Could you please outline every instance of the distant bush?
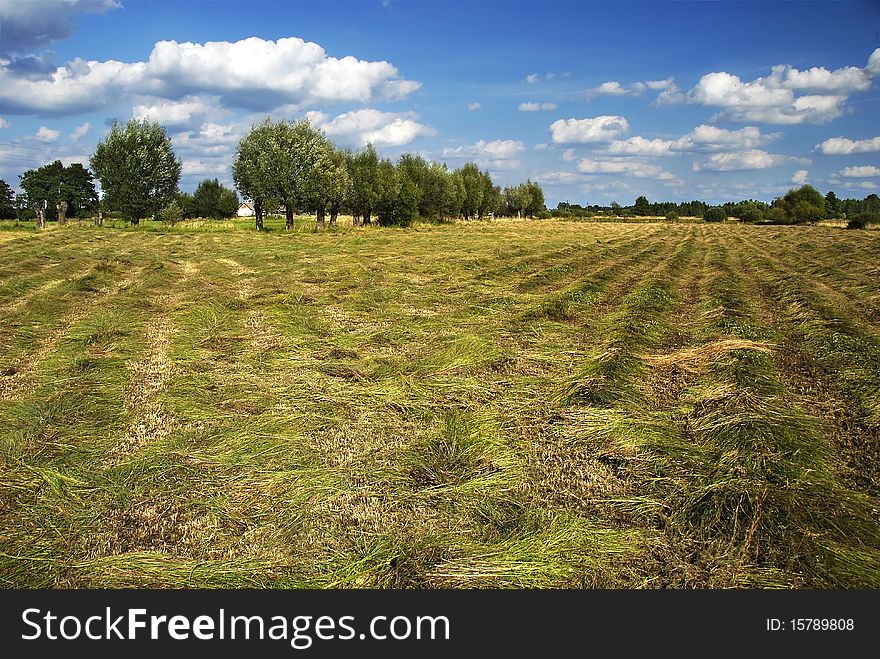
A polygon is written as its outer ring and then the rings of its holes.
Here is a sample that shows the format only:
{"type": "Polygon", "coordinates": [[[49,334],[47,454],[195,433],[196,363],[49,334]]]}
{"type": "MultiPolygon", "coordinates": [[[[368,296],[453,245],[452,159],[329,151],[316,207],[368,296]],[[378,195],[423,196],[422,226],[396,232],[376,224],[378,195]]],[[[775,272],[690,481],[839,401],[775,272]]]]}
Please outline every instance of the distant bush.
{"type": "Polygon", "coordinates": [[[727,218],[727,214],[723,207],[714,206],[716,207],[711,207],[706,210],[703,217],[704,221],[709,222],[724,222],[727,218]]]}
{"type": "Polygon", "coordinates": [[[790,222],[785,210],[779,207],[773,207],[767,212],[766,220],[772,224],[789,224],[790,222]]]}
{"type": "Polygon", "coordinates": [[[863,212],[856,215],[851,219],[849,221],[847,225],[847,229],[864,229],[867,225],[880,223],[880,213],[863,212]]]}
{"type": "Polygon", "coordinates": [[[552,216],[551,212],[546,210],[543,210],[536,213],[535,213],[534,217],[537,219],[550,219],[552,216]]]}
{"type": "Polygon", "coordinates": [[[742,209],[738,214],[739,219],[743,222],[753,223],[762,221],[764,219],[764,215],[759,208],[752,207],[748,207],[742,209]]]}
{"type": "Polygon", "coordinates": [[[675,222],[679,220],[679,214],[674,211],[670,211],[666,216],[667,221],[675,222]]]}

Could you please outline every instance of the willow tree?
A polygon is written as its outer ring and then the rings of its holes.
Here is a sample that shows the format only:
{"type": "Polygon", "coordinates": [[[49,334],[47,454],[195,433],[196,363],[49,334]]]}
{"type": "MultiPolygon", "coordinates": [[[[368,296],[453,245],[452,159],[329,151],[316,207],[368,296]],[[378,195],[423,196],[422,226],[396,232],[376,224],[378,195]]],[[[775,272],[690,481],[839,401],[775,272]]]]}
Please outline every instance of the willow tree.
{"type": "Polygon", "coordinates": [[[132,119],[123,128],[115,120],[106,138],[98,144],[89,161],[103,191],[104,206],[119,211],[131,219],[133,225],[139,224],[140,220],[156,213],[167,205],[173,198],[179,182],[182,168],[181,162],[174,153],[171,142],[164,127],[152,121],[132,119]]]}

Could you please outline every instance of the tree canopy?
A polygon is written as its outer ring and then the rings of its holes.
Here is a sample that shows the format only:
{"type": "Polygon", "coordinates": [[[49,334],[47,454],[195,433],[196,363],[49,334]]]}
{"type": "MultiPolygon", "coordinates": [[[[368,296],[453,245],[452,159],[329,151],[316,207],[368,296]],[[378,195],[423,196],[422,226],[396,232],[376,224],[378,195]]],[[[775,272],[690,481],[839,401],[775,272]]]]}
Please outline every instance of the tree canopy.
{"type": "Polygon", "coordinates": [[[46,219],[57,219],[57,204],[63,201],[68,204],[67,216],[73,216],[83,211],[92,210],[97,205],[98,199],[92,175],[81,163],[73,163],[65,167],[60,160],[56,160],[35,170],[29,170],[20,176],[21,186],[25,193],[29,207],[35,208],[45,200],[47,202],[46,219]]]}
{"type": "Polygon", "coordinates": [[[105,204],[108,208],[120,211],[137,224],[142,219],[156,213],[170,202],[177,189],[182,169],[181,163],[175,154],[164,127],[152,121],[132,119],[124,127],[114,122],[107,137],[98,144],[90,162],[103,190],[105,204]]]}

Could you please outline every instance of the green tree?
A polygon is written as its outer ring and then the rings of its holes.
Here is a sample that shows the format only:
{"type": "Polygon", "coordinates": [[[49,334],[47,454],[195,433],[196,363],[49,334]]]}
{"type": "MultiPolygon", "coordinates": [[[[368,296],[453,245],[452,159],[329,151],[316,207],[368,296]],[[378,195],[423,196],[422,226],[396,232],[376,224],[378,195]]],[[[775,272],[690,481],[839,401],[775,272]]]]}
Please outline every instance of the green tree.
{"type": "Polygon", "coordinates": [[[829,191],[825,197],[825,209],[828,218],[835,218],[839,217],[840,209],[840,202],[836,195],[833,191],[829,191]]]}
{"type": "Polygon", "coordinates": [[[704,221],[709,222],[724,222],[727,218],[727,214],[724,208],[720,206],[712,206],[705,210],[703,217],[704,221]]]}
{"type": "Polygon", "coordinates": [[[528,197],[528,201],[526,205],[525,212],[527,216],[533,216],[545,210],[545,202],[543,190],[538,183],[529,180],[524,184],[528,197]]]}
{"type": "Polygon", "coordinates": [[[643,217],[651,215],[649,203],[648,199],[644,196],[639,196],[635,201],[634,205],[633,210],[634,215],[643,217]]]}
{"type": "Polygon", "coordinates": [[[15,200],[15,195],[12,189],[5,180],[0,179],[0,219],[12,219],[16,217],[15,200]]]}
{"type": "Polygon", "coordinates": [[[792,189],[781,199],[774,200],[774,205],[783,209],[789,222],[797,224],[809,222],[815,222],[825,218],[825,200],[817,190],[808,184],[796,189],[792,189]]]}
{"type": "Polygon", "coordinates": [[[264,154],[273,132],[273,125],[269,119],[252,127],[251,131],[238,143],[232,169],[234,184],[243,197],[253,203],[255,218],[255,228],[260,232],[263,228],[264,211],[274,207],[279,202],[272,198],[269,183],[269,170],[271,166],[264,154]]]}
{"type": "Polygon", "coordinates": [[[43,201],[47,200],[46,219],[57,219],[57,205],[63,201],[68,203],[68,217],[96,208],[98,199],[91,173],[79,163],[74,163],[66,167],[57,160],[34,170],[29,170],[20,176],[21,186],[27,196],[28,201],[35,207],[43,201]]]}
{"type": "Polygon", "coordinates": [[[476,217],[482,204],[484,186],[482,174],[478,168],[474,163],[467,163],[458,171],[464,186],[464,196],[462,201],[461,212],[465,220],[468,220],[476,217]]]}
{"type": "Polygon", "coordinates": [[[375,208],[379,224],[383,226],[388,226],[394,223],[394,215],[399,189],[399,183],[397,173],[392,162],[387,159],[383,159],[378,163],[375,183],[376,199],[375,208]]]}
{"type": "Polygon", "coordinates": [[[378,199],[377,181],[379,162],[377,153],[372,144],[367,144],[365,148],[353,156],[351,166],[351,180],[350,203],[355,220],[360,217],[365,225],[371,224],[371,217],[378,199]]]}
{"type": "Polygon", "coordinates": [[[182,169],[181,162],[174,153],[171,143],[164,127],[148,120],[131,119],[124,128],[114,121],[107,137],[98,144],[90,160],[91,166],[102,187],[105,205],[111,209],[121,211],[136,226],[140,220],[157,212],[171,200],[177,189],[182,169]]]}
{"type": "Polygon", "coordinates": [[[316,224],[318,228],[324,228],[326,213],[329,209],[331,215],[330,220],[331,225],[335,225],[337,216],[349,185],[349,177],[346,154],[338,150],[328,142],[322,150],[320,157],[316,163],[311,195],[311,207],[316,213],[316,224]]]}
{"type": "Polygon", "coordinates": [[[201,181],[192,197],[192,211],[195,217],[222,219],[232,217],[237,211],[239,204],[238,198],[235,192],[220,184],[217,178],[201,181]]]}

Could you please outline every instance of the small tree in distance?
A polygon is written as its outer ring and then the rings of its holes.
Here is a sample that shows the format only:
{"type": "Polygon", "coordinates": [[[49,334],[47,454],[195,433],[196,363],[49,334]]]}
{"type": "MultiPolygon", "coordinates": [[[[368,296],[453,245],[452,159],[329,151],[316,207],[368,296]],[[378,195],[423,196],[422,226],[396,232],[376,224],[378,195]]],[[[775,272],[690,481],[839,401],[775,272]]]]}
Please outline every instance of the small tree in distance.
{"type": "Polygon", "coordinates": [[[723,207],[715,206],[707,209],[704,214],[703,219],[707,222],[724,222],[727,218],[726,212],[723,207]]]}

